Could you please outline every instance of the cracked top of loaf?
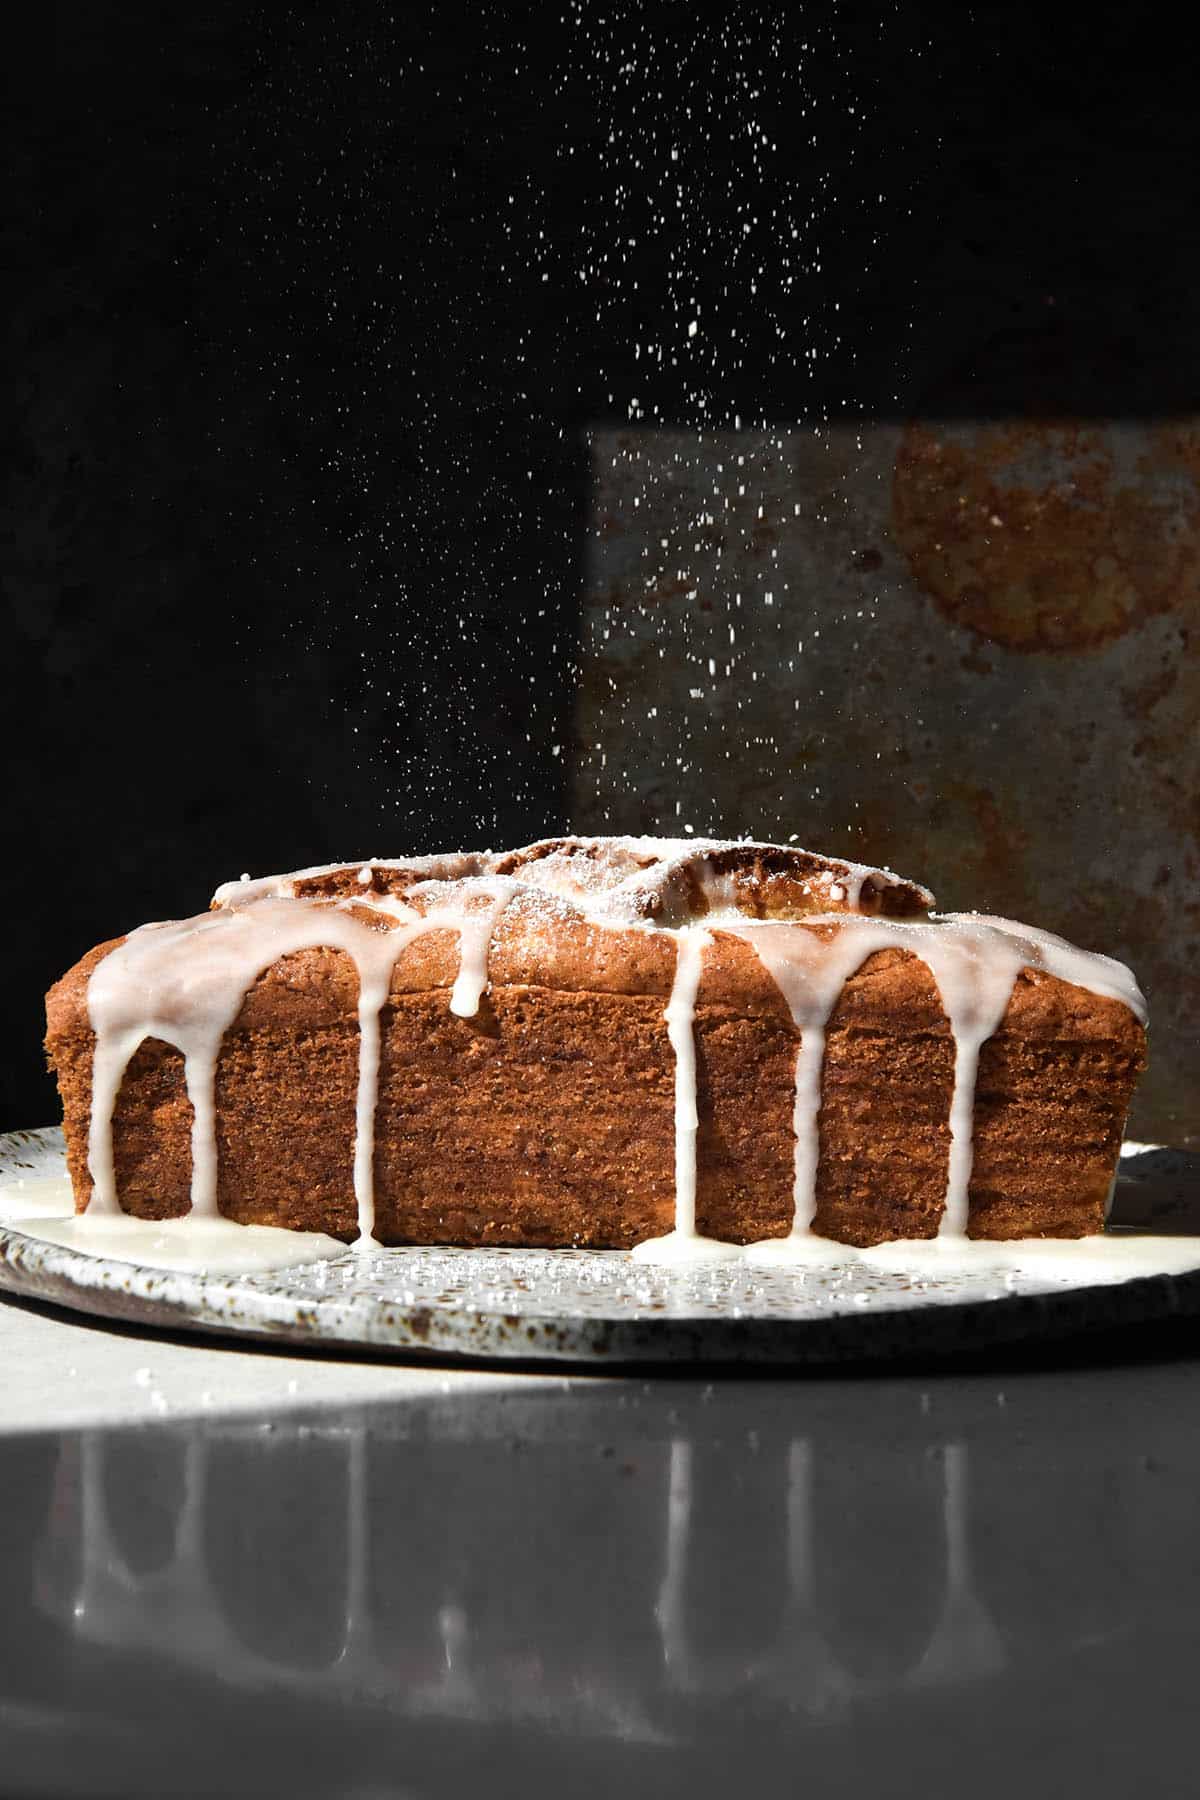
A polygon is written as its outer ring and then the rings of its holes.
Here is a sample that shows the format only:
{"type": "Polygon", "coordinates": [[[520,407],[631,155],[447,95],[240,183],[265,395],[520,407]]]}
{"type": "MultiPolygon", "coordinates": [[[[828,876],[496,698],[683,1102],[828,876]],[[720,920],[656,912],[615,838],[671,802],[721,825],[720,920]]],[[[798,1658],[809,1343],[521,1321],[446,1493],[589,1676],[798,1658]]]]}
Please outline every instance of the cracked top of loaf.
{"type": "Polygon", "coordinates": [[[898,918],[923,918],[934,903],[928,890],[889,871],[788,846],[737,840],[565,836],[545,839],[523,848],[335,864],[262,879],[227,882],[214,894],[213,907],[237,906],[269,895],[334,901],[394,895],[420,910],[454,886],[468,899],[472,886],[484,893],[502,879],[603,922],[677,927],[715,915],[784,920],[841,913],[898,918]]]}

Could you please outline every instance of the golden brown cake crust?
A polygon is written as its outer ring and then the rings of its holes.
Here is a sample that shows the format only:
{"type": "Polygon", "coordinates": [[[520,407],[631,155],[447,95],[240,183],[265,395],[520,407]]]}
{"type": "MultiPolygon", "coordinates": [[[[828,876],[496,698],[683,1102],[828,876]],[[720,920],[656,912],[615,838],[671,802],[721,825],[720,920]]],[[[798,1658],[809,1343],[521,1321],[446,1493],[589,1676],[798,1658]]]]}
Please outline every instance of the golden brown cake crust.
{"type": "MultiPolygon", "coordinates": [[[[624,1246],[671,1229],[674,1201],[674,1060],[662,1014],[675,974],[677,940],[669,932],[588,920],[564,893],[520,888],[498,919],[489,957],[490,986],[475,1018],[458,1018],[446,1004],[460,964],[456,931],[432,929],[400,950],[383,1013],[375,1156],[377,1231],[383,1242],[624,1246]]],[[[1128,1007],[1030,967],[1017,978],[1003,1023],[981,1053],[969,1228],[977,1236],[1078,1235],[1100,1229],[1132,1086],[1144,1062],[1145,1032],[1128,1007]]],[[[343,951],[310,948],[279,959],[252,984],[222,1048],[216,1082],[220,1208],[235,1219],[355,1235],[352,1171],[358,1035],[356,967],[343,951]]],[[[847,981],[829,1022],[822,1091],[815,1230],[854,1244],[936,1233],[946,1189],[954,1047],[935,983],[923,961],[901,949],[873,953],[847,981]]],[[[752,948],[714,923],[695,1012],[699,1110],[697,1228],[733,1243],[786,1234],[792,1219],[793,1091],[798,1035],[784,997],[752,948]]],[[[121,1205],[142,1217],[178,1216],[189,1208],[191,1111],[178,1050],[147,1040],[127,1067],[114,1120],[114,1162],[121,1205]]],[[[47,1050],[62,1092],[69,1167],[79,1208],[89,1197],[87,1140],[94,1041],[87,1010],[87,980],[120,938],[89,952],[48,994],[47,1050]]],[[[740,875],[748,914],[802,918],[849,864],[771,865],[758,847],[729,846],[735,865],[703,874],[688,903],[703,920],[706,883],[740,875]]],[[[430,875],[416,863],[357,865],[307,876],[295,891],[329,898],[401,891],[415,904],[430,875]]],[[[923,914],[930,897],[913,884],[880,885],[877,904],[923,914]]],[[[675,874],[636,890],[669,912],[680,903],[675,874]]],[[[536,847],[539,860],[576,861],[579,851],[536,847]]],[[[491,859],[487,873],[512,876],[512,857],[491,859]]],[[[837,923],[803,927],[829,935],[837,923]]]]}

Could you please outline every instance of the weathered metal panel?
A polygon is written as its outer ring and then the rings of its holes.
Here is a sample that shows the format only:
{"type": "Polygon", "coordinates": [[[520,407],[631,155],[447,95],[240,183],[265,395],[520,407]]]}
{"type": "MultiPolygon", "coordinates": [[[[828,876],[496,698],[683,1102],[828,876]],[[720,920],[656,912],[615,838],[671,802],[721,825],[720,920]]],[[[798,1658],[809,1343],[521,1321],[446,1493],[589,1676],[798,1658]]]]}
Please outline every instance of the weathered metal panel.
{"type": "Polygon", "coordinates": [[[974,423],[928,421],[698,434],[636,427],[593,432],[594,490],[574,762],[574,815],[581,829],[752,833],[882,862],[929,882],[943,905],[1023,917],[1132,962],[1151,999],[1152,1065],[1133,1116],[1136,1134],[1183,1144],[1200,1144],[1200,958],[1200,673],[1193,645],[1200,626],[1200,421],[1141,424],[1028,420],[974,423]]]}

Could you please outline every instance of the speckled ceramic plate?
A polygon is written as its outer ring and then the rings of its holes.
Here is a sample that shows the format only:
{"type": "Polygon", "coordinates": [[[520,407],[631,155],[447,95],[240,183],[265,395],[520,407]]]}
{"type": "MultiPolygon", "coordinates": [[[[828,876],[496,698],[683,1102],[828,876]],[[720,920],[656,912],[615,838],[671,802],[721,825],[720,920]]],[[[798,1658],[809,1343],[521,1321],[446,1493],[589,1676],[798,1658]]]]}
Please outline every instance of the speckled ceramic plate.
{"type": "MultiPolygon", "coordinates": [[[[940,1354],[1200,1313],[1200,1237],[1193,1268],[1098,1282],[1083,1261],[1007,1271],[914,1272],[861,1265],[766,1270],[735,1263],[673,1269],[635,1263],[622,1252],[397,1248],[253,1276],[175,1274],[92,1256],[39,1240],[17,1224],[0,1225],[0,1289],[126,1323],[400,1357],[433,1356],[482,1360],[549,1359],[595,1365],[709,1363],[796,1365],[940,1354]]],[[[1178,1235],[1200,1228],[1200,1155],[1127,1145],[1114,1216],[1133,1227],[1178,1235]]],[[[0,1187],[21,1178],[31,1187],[63,1175],[62,1133],[49,1129],[0,1136],[0,1187]]]]}

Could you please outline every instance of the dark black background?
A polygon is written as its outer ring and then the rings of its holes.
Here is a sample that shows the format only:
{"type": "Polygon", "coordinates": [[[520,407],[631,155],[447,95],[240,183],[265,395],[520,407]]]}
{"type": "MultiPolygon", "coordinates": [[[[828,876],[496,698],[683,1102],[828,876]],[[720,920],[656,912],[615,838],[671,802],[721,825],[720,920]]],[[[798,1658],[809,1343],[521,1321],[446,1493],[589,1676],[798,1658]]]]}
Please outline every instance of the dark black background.
{"type": "MultiPolygon", "coordinates": [[[[218,879],[344,857],[528,839],[567,823],[571,699],[587,498],[586,423],[625,416],[631,394],[660,417],[694,424],[693,401],[669,369],[649,384],[634,357],[670,272],[671,229],[639,231],[636,254],[614,250],[638,210],[636,157],[623,164],[634,188],[617,202],[608,137],[661,146],[664,120],[693,109],[713,122],[699,154],[713,249],[700,276],[705,304],[741,324],[739,352],[711,369],[708,417],[886,416],[922,407],[923,345],[950,340],[967,317],[1041,328],[1048,305],[1085,324],[1062,378],[1077,410],[1175,410],[1195,401],[1195,245],[1177,221],[1196,217],[1197,116],[1187,47],[1126,9],[1095,9],[1082,33],[1072,13],[1039,5],[733,6],[720,42],[690,8],[589,5],[583,38],[573,10],[440,6],[167,7],[100,3],[43,8],[10,58],[6,321],[9,370],[2,456],[4,812],[1,1128],[45,1122],[56,1110],[39,1051],[43,989],[89,945],[144,920],[200,910],[218,879]],[[748,168],[729,41],[760,72],[758,106],[779,148],[769,180],[824,189],[820,264],[768,308],[808,317],[827,351],[816,368],[781,361],[743,289],[721,298],[748,168]],[[626,44],[639,46],[643,76],[620,75],[626,44]]],[[[987,409],[1037,403],[1016,385],[977,397],[987,409]]]]}

